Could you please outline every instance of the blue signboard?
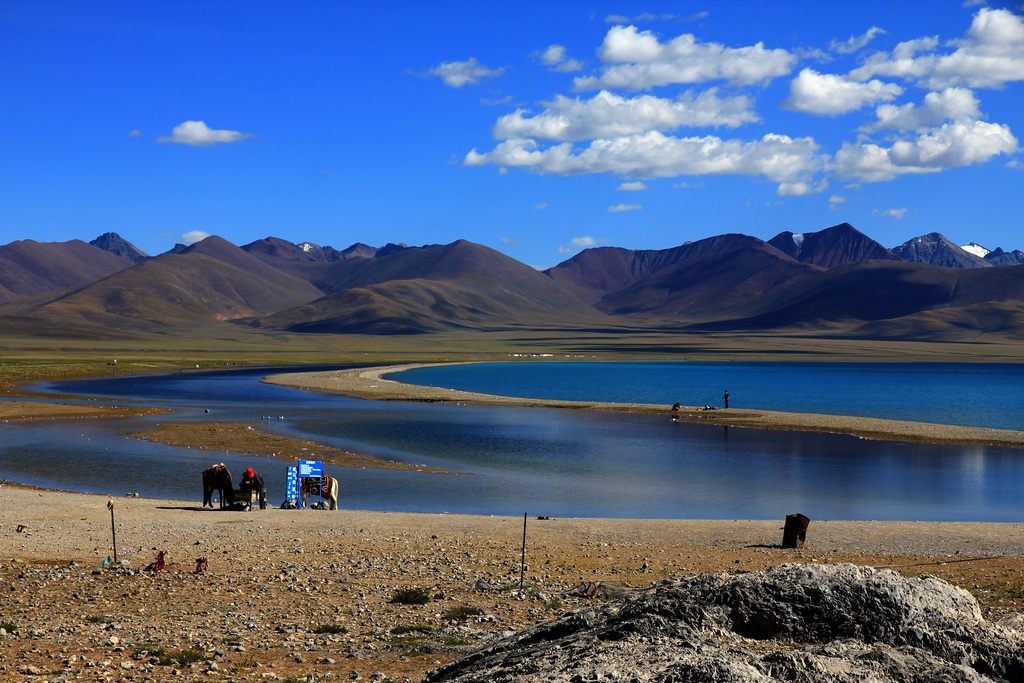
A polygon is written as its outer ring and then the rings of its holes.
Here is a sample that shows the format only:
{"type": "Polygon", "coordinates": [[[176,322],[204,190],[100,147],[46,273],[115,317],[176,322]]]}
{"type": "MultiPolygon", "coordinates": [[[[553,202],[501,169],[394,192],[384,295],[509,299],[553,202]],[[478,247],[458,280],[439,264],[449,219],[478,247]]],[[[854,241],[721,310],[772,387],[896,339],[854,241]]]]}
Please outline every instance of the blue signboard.
{"type": "Polygon", "coordinates": [[[293,501],[296,507],[301,507],[302,503],[299,493],[299,485],[297,472],[297,468],[290,466],[287,470],[286,492],[285,501],[293,501]]]}
{"type": "Polygon", "coordinates": [[[298,460],[298,474],[299,478],[318,478],[323,476],[323,468],[322,461],[314,460],[298,460]]]}

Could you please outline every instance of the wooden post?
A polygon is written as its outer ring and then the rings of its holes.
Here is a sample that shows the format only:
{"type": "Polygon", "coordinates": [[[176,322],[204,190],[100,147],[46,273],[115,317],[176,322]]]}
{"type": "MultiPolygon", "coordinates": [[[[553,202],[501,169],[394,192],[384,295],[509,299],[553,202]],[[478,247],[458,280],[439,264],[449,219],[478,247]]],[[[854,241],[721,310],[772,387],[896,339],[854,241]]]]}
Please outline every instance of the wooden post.
{"type": "Polygon", "coordinates": [[[114,502],[112,496],[108,496],[108,501],[107,506],[110,511],[112,536],[113,550],[113,560],[116,565],[118,562],[116,540],[116,530],[114,516],[114,502]]]}
{"type": "Polygon", "coordinates": [[[525,573],[525,554],[526,544],[527,522],[527,513],[524,513],[523,536],[522,544],[521,567],[521,573],[519,591],[523,592],[525,573]]]}
{"type": "Polygon", "coordinates": [[[806,533],[810,520],[809,518],[801,514],[791,514],[786,516],[782,545],[783,548],[803,548],[805,543],[806,533]]]}

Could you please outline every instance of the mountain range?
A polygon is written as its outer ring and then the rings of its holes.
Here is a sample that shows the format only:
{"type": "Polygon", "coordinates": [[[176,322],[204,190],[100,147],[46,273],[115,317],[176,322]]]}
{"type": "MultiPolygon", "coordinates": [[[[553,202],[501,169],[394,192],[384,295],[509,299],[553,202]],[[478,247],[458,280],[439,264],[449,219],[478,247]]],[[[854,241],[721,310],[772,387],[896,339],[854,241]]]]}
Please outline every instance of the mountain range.
{"type": "Polygon", "coordinates": [[[888,249],[845,222],[813,233],[783,232],[767,241],[740,234],[724,234],[662,250],[631,250],[614,247],[590,248],[543,272],[487,247],[463,240],[444,245],[372,247],[357,243],[343,250],[269,237],[239,247],[214,236],[151,258],[113,232],[89,242],[41,243],[26,239],[0,246],[0,327],[6,335],[90,339],[128,338],[139,333],[183,334],[212,325],[238,325],[287,333],[405,335],[452,331],[609,331],[801,333],[857,338],[944,341],[1024,338],[1024,252],[956,245],[936,232],[888,249]]]}

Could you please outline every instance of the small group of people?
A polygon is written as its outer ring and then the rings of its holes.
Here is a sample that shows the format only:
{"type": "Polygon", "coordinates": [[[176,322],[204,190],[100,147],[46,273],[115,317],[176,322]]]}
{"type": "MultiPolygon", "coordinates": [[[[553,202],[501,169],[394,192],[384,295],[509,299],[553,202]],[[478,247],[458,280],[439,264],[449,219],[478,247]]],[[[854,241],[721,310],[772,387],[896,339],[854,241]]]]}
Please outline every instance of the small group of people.
{"type": "MultiPolygon", "coordinates": [[[[728,390],[725,390],[723,396],[724,408],[729,409],[729,400],[730,396],[728,390]]],[[[681,405],[678,401],[672,405],[671,409],[674,413],[681,409],[681,405]]],[[[706,404],[701,410],[714,410],[715,408],[711,406],[706,404]]]]}

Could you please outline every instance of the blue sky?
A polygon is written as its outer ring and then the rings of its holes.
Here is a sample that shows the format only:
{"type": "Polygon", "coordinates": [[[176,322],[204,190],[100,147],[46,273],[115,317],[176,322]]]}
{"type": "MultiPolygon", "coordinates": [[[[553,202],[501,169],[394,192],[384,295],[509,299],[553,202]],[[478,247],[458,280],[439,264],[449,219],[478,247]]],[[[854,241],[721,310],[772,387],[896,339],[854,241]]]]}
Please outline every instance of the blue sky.
{"type": "Polygon", "coordinates": [[[332,246],[445,243],[462,238],[488,245],[532,266],[549,267],[590,246],[660,249],[730,231],[769,239],[780,231],[811,232],[846,221],[889,247],[934,230],[957,242],[1024,250],[1024,9],[1020,3],[936,2],[425,2],[119,2],[4,0],[0,13],[0,241],[89,239],[113,230],[152,255],[213,233],[240,245],[268,236],[332,246]]]}

